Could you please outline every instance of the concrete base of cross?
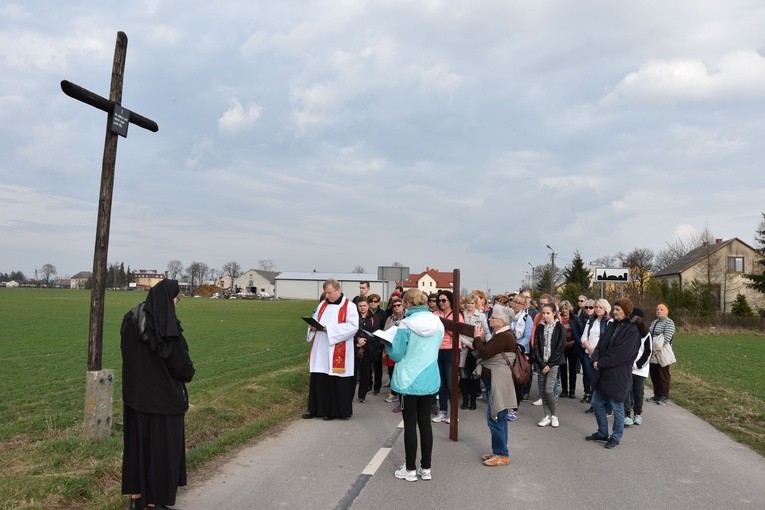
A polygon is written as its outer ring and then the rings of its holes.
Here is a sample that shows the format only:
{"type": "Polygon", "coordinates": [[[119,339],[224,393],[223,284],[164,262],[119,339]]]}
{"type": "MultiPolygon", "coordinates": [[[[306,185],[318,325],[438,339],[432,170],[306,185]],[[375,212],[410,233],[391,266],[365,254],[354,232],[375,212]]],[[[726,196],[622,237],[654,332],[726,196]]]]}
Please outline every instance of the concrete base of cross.
{"type": "Polygon", "coordinates": [[[113,420],[112,421],[113,406],[114,369],[103,369],[99,371],[88,371],[86,377],[86,386],[84,412],[84,421],[83,434],[86,439],[97,440],[109,438],[112,432],[113,420]]]}

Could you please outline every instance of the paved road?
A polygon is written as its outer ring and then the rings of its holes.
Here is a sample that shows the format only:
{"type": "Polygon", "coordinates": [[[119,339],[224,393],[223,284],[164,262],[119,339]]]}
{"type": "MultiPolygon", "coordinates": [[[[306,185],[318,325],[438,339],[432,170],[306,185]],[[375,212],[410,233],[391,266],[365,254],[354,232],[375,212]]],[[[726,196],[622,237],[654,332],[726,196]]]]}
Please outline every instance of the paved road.
{"type": "Polygon", "coordinates": [[[597,430],[594,419],[576,399],[559,400],[560,428],[536,427],[542,409],[524,402],[519,419],[510,425],[511,466],[496,468],[483,467],[479,455],[490,452],[490,439],[485,420],[485,403],[480,401],[476,411],[460,411],[459,442],[451,442],[447,424],[434,424],[433,481],[407,482],[395,479],[392,472],[404,462],[403,432],[400,414],[391,413],[392,405],[370,395],[365,404],[354,404],[354,417],[349,421],[295,420],[279,433],[241,450],[205,480],[190,480],[192,484],[180,491],[176,508],[185,510],[298,508],[305,509],[472,509],[498,504],[504,507],[556,508],[679,509],[720,508],[765,508],[765,459],[674,404],[663,406],[645,403],[644,425],[628,427],[618,448],[606,451],[600,443],[585,442],[583,437],[597,430]]]}

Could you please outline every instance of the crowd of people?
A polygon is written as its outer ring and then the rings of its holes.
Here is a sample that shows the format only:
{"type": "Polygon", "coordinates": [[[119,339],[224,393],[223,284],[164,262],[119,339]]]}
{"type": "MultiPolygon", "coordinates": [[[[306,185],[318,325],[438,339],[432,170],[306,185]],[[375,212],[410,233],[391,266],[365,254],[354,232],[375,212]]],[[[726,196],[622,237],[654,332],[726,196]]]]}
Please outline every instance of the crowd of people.
{"type": "Polygon", "coordinates": [[[509,426],[518,416],[520,402],[531,401],[532,382],[521,384],[514,381],[510,368],[518,351],[533,365],[539,398],[531,404],[542,408],[537,426],[557,428],[562,423],[557,404],[559,398],[578,399],[576,389],[581,372],[581,401],[594,416],[598,430],[584,439],[603,443],[607,450],[619,445],[625,426],[641,426],[645,401],[665,405],[669,399],[670,366],[660,352],[670,347],[676,330],[665,303],[656,307],[656,319],[647,325],[643,312],[626,297],[612,302],[581,295],[575,304],[544,293],[535,302],[531,289],[494,296],[491,304],[484,293],[478,290],[459,299],[459,309],[454,308],[454,296],[447,289],[428,295],[417,289],[396,289],[389,298],[387,309],[381,309],[381,296],[369,293],[369,282],[360,282],[360,294],[350,302],[336,281],[328,280],[324,286],[325,293],[313,316],[325,329],[309,328],[307,340],[311,343],[311,372],[308,409],[303,418],[348,419],[352,414],[352,403],[366,404],[368,391],[377,396],[385,386],[390,388],[385,401],[394,405],[393,412],[403,413],[406,464],[395,472],[396,478],[410,481],[431,479],[432,423],[449,423],[453,342],[459,342],[459,392],[463,411],[477,410],[477,400],[485,400],[487,424],[491,439],[491,452],[480,455],[484,465],[494,467],[509,465],[509,426]],[[442,322],[461,322],[473,326],[474,335],[454,335],[442,322]],[[655,396],[644,399],[645,379],[650,375],[655,396]],[[386,341],[374,331],[396,328],[394,335],[386,341]],[[341,368],[334,368],[338,353],[343,353],[341,368]],[[420,446],[420,465],[416,463],[418,441],[420,446]],[[383,366],[388,380],[384,385],[383,366]]]}
{"type": "MultiPolygon", "coordinates": [[[[369,282],[360,282],[360,294],[350,301],[337,280],[327,280],[306,337],[311,346],[308,403],[304,419],[347,420],[352,417],[354,400],[363,405],[369,392],[378,396],[384,387],[390,387],[385,401],[393,404],[404,420],[405,465],[394,472],[395,477],[406,481],[430,480],[433,442],[432,423],[449,423],[453,342],[459,342],[459,389],[463,410],[477,410],[477,399],[486,400],[486,418],[491,440],[491,452],[480,455],[484,465],[494,467],[509,465],[509,424],[517,418],[520,402],[530,400],[531,382],[524,384],[514,381],[510,368],[519,352],[534,366],[542,411],[539,427],[560,427],[556,401],[560,398],[576,398],[577,376],[582,372],[583,402],[595,416],[598,430],[584,439],[602,442],[607,450],[618,446],[625,427],[643,424],[644,382],[650,374],[654,396],[644,400],[665,406],[669,397],[675,326],[664,303],[656,306],[656,319],[646,325],[643,312],[624,297],[613,302],[579,296],[576,306],[545,293],[534,303],[530,289],[495,296],[491,307],[481,290],[462,297],[456,310],[453,293],[445,289],[429,296],[417,289],[394,290],[383,310],[381,296],[370,292],[369,282]],[[473,326],[473,335],[455,335],[444,327],[444,320],[473,326]],[[396,334],[385,339],[376,332],[392,330],[396,334]],[[383,385],[384,366],[388,381],[383,385]]],[[[167,279],[152,287],[145,301],[126,313],[121,326],[124,419],[122,493],[130,495],[130,508],[167,508],[175,503],[177,488],[186,484],[185,417],[189,405],[186,385],[196,373],[175,307],[181,298],[178,281],[167,279]]]]}

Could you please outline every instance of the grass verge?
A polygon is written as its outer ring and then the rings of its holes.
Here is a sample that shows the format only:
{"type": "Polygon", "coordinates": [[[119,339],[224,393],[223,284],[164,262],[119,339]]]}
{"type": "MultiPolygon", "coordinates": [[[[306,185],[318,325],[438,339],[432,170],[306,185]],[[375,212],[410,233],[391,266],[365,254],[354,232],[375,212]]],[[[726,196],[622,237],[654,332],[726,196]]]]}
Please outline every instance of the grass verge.
{"type": "Polygon", "coordinates": [[[765,370],[765,335],[747,333],[733,334],[723,332],[704,335],[699,334],[689,335],[679,334],[673,344],[678,362],[672,366],[671,399],[739,442],[748,446],[765,456],[765,386],[762,381],[765,370]]]}

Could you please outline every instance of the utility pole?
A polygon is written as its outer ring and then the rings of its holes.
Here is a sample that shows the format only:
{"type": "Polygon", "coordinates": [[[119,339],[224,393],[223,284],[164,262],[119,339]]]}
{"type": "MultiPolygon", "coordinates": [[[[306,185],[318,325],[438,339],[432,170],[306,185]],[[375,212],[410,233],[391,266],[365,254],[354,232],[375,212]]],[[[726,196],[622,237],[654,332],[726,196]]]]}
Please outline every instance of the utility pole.
{"type": "Polygon", "coordinates": [[[549,244],[545,246],[551,251],[551,273],[550,280],[551,278],[550,287],[550,291],[552,295],[555,295],[555,258],[556,254],[549,244]]]}
{"type": "Polygon", "coordinates": [[[534,285],[534,272],[535,268],[529,261],[528,264],[531,268],[530,281],[530,289],[533,297],[534,285]]]}

